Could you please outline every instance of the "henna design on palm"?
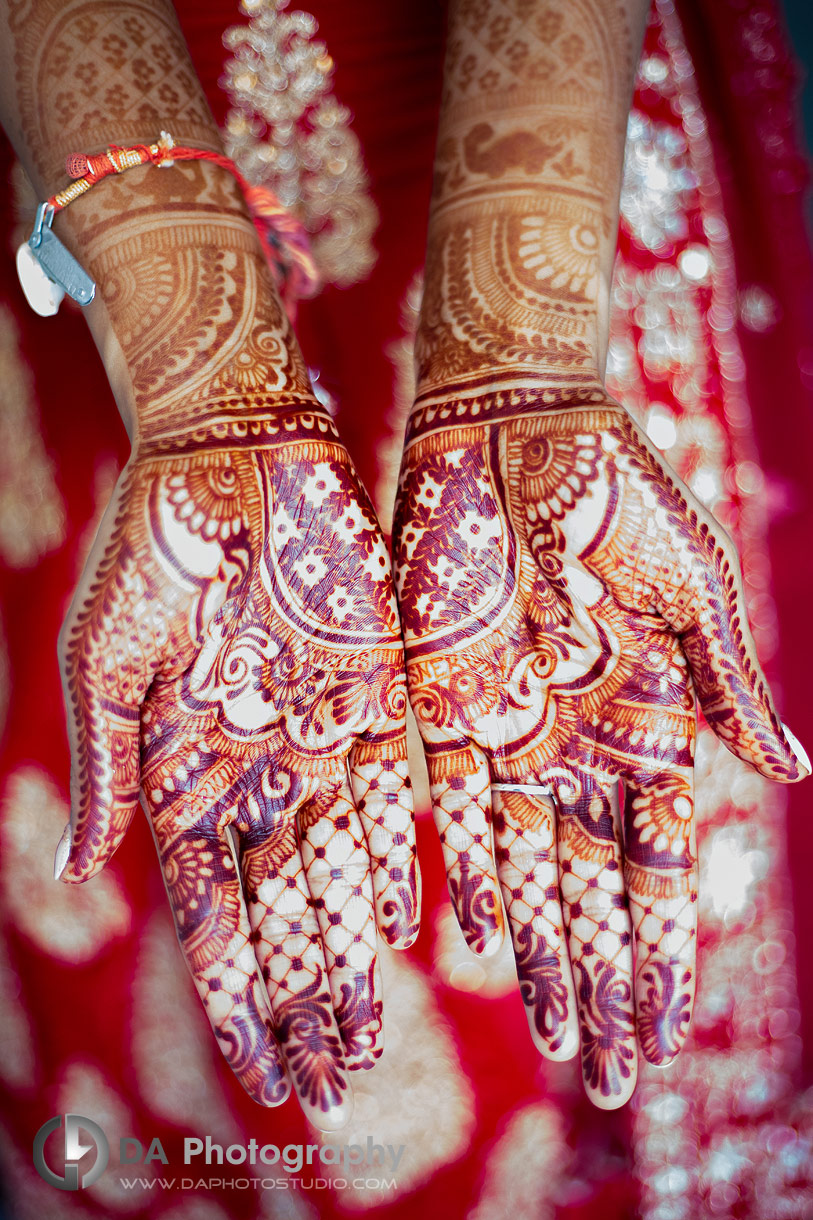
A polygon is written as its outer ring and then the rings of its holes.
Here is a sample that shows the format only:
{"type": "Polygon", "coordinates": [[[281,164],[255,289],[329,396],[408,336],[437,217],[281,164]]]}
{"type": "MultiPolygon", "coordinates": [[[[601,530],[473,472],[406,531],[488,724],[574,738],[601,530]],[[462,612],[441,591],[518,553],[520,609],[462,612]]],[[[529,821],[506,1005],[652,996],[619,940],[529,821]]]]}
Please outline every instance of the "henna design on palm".
{"type": "Polygon", "coordinates": [[[64,639],[75,753],[73,849],[63,877],[76,882],[94,874],[114,852],[134,814],[140,784],[149,809],[180,940],[195,982],[229,1062],[255,1099],[273,1105],[286,1095],[285,1063],[304,1106],[324,1123],[346,1114],[346,1067],[369,1066],[380,1053],[381,1009],[375,952],[375,907],[389,943],[402,945],[415,936],[418,897],[404,731],[405,695],[400,636],[387,555],[371,508],[327,415],[305,410],[279,420],[279,442],[265,447],[239,446],[240,425],[225,448],[222,438],[172,457],[134,458],[122,477],[93,584],[74,610],[64,639]],[[350,772],[368,795],[354,801],[350,772]]]}
{"type": "Polygon", "coordinates": [[[615,1107],[628,1099],[636,1083],[637,1039],[647,1060],[664,1065],[678,1052],[687,1033],[695,984],[696,874],[692,782],[696,695],[710,725],[734,751],[772,779],[790,783],[806,774],[783,735],[748,632],[736,555],[729,540],[649,447],[625,412],[589,386],[580,397],[592,403],[531,412],[500,393],[449,401],[435,411],[415,411],[404,459],[395,527],[397,586],[405,633],[410,697],[425,743],[435,815],[458,919],[471,948],[486,953],[501,940],[504,908],[514,944],[521,990],[534,1040],[550,1058],[568,1058],[580,1043],[587,1092],[599,1106],[615,1107]]]}

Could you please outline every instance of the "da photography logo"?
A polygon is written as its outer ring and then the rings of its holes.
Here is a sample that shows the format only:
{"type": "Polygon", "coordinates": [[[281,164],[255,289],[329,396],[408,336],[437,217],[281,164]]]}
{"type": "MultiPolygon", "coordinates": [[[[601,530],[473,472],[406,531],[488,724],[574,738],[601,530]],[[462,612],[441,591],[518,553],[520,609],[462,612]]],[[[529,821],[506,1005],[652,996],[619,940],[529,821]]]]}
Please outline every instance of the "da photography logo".
{"type": "Polygon", "coordinates": [[[107,1166],[109,1158],[109,1144],[103,1131],[97,1123],[81,1115],[69,1113],[52,1118],[41,1127],[35,1136],[33,1148],[33,1160],[35,1168],[44,1181],[60,1190],[76,1190],[90,1186],[99,1179],[107,1166]],[[49,1136],[63,1126],[64,1117],[64,1177],[53,1171],[45,1161],[45,1146],[49,1136]],[[80,1175],[80,1161],[95,1148],[96,1154],[95,1162],[80,1175]],[[84,1142],[83,1136],[90,1137],[91,1143],[84,1142]]]}

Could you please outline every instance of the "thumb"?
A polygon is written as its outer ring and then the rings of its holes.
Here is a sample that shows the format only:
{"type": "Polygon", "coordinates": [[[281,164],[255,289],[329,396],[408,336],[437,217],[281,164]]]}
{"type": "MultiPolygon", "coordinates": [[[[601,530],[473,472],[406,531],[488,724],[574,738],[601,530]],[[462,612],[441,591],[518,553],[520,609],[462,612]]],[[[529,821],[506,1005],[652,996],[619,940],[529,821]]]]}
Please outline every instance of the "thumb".
{"type": "Polygon", "coordinates": [[[65,680],[71,759],[71,819],[58,846],[55,862],[55,877],[66,882],[82,882],[99,872],[113,855],[130,825],[138,804],[140,767],[139,762],[139,708],[127,705],[123,700],[98,695],[82,661],[71,665],[65,680]]]}
{"type": "Polygon", "coordinates": [[[682,539],[680,565],[689,575],[677,597],[661,611],[678,633],[690,667],[699,702],[709,726],[733,753],[771,780],[794,783],[810,774],[811,769],[806,752],[777,716],[768,684],[758,661],[755,644],[748,623],[739,562],[733,543],[692,512],[688,522],[690,537],[682,539]]]}
{"type": "Polygon", "coordinates": [[[140,708],[158,665],[158,642],[166,633],[158,598],[127,534],[132,487],[126,471],[107,509],[80,584],[60,636],[59,648],[71,757],[71,820],[56,851],[55,876],[66,882],[82,882],[100,871],[115,852],[132,820],[138,803],[140,775],[139,742],[140,708]]]}

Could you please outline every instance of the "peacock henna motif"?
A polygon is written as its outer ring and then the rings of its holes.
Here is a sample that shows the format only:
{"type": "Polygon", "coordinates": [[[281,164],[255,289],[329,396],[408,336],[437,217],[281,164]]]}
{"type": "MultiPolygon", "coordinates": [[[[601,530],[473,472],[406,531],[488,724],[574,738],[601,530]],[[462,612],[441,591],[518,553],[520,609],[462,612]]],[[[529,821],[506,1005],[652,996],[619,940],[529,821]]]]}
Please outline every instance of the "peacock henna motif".
{"type": "Polygon", "coordinates": [[[425,743],[436,820],[449,874],[449,888],[465,937],[481,953],[500,938],[503,907],[514,943],[521,989],[534,1041],[553,1058],[570,1056],[581,1038],[583,1077],[593,1101],[608,1108],[622,1103],[636,1085],[637,1040],[649,1061],[666,1064],[678,1051],[687,1033],[695,984],[696,876],[692,781],[696,695],[711,725],[735,751],[773,779],[792,782],[804,773],[783,735],[747,631],[735,554],[729,540],[662,463],[621,408],[610,402],[508,414],[483,394],[475,410],[465,398],[447,405],[452,424],[416,413],[404,458],[396,522],[396,579],[405,634],[410,697],[425,743]]]}

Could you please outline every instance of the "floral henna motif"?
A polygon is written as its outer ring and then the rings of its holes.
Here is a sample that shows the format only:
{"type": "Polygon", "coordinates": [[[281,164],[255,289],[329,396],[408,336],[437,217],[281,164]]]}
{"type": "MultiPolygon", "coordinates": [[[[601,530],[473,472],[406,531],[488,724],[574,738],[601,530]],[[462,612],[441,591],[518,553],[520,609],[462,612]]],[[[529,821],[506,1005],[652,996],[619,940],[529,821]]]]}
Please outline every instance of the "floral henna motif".
{"type": "Polygon", "coordinates": [[[552,1054],[561,1051],[567,1040],[567,1020],[570,1009],[568,987],[562,976],[562,967],[559,955],[545,951],[547,947],[543,939],[535,934],[531,926],[526,924],[520,930],[517,936],[518,948],[516,963],[521,995],[526,1008],[533,1014],[535,1029],[552,1054]]]}
{"type": "Polygon", "coordinates": [[[692,979],[691,972],[684,970],[679,962],[674,963],[652,960],[641,973],[641,979],[646,988],[644,998],[637,1003],[638,1039],[645,1056],[651,1062],[664,1066],[678,1053],[683,1043],[690,1018],[692,997],[691,987],[692,979]]]}
{"type": "Polygon", "coordinates": [[[491,887],[483,886],[483,877],[477,870],[472,868],[468,853],[462,850],[457,857],[457,869],[449,876],[449,890],[469,947],[476,952],[483,952],[488,944],[493,943],[494,935],[500,924],[498,902],[491,887]]]}
{"type": "Polygon", "coordinates": [[[629,1092],[629,1081],[635,1082],[635,1052],[632,1042],[634,1019],[629,1007],[631,995],[629,983],[616,975],[615,967],[602,961],[593,974],[577,959],[575,964],[580,976],[579,991],[583,1075],[587,1086],[597,1097],[612,1098],[629,1092]]]}
{"type": "Polygon", "coordinates": [[[577,1009],[585,1083],[597,1105],[615,1106],[628,1099],[636,1079],[636,1009],[642,1053],[654,1063],[668,1062],[685,1039],[693,1000],[697,897],[692,785],[696,674],[700,670],[700,701],[729,745],[769,776],[790,782],[803,774],[781,731],[747,633],[734,554],[728,541],[648,448],[623,410],[606,400],[602,406],[556,408],[510,416],[451,402],[447,426],[418,427],[405,452],[396,525],[396,577],[405,632],[410,696],[425,742],[436,817],[448,868],[450,892],[469,943],[481,952],[501,921],[499,889],[510,924],[529,1021],[541,1048],[556,1057],[575,1049],[577,1009]],[[480,936],[474,900],[489,919],[480,936]],[[572,989],[567,954],[578,970],[578,988],[572,989]]]}
{"type": "Polygon", "coordinates": [[[283,1001],[279,1008],[276,1024],[276,1034],[281,1044],[287,1048],[286,1056],[300,1098],[305,1106],[325,1111],[338,1108],[341,1104],[348,1087],[345,1076],[341,1041],[336,1034],[331,998],[320,971],[316,979],[301,991],[283,1001]]]}
{"type": "Polygon", "coordinates": [[[380,1056],[383,1048],[376,1043],[375,1036],[381,1028],[382,1002],[373,999],[377,989],[377,982],[375,978],[375,963],[373,963],[366,974],[359,973],[349,982],[341,983],[341,1001],[335,1008],[336,1018],[350,1069],[370,1068],[380,1056]]]}
{"type": "Polygon", "coordinates": [[[215,1033],[224,1056],[237,1077],[243,1082],[247,1092],[260,1104],[270,1107],[278,1106],[288,1097],[290,1090],[279,1054],[274,1043],[271,1023],[265,1019],[262,1025],[267,1045],[264,1055],[258,1046],[258,1033],[261,1023],[253,1012],[250,1021],[241,1015],[234,1016],[228,1026],[220,1025],[215,1033]]]}

